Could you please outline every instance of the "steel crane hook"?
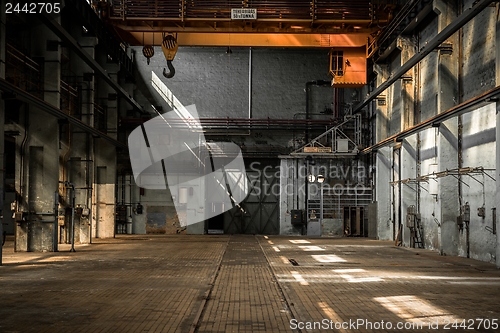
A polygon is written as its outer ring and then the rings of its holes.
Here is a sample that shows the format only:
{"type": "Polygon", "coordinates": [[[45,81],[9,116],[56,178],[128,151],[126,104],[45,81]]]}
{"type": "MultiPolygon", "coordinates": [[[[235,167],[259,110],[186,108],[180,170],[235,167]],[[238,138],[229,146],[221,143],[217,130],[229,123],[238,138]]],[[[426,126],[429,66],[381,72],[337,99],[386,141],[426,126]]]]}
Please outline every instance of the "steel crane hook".
{"type": "Polygon", "coordinates": [[[175,56],[178,49],[178,44],[176,39],[177,38],[172,35],[168,34],[164,34],[163,36],[162,45],[162,50],[167,61],[167,66],[169,70],[169,72],[168,73],[164,67],[163,73],[164,77],[168,78],[172,78],[175,74],[175,69],[172,64],[172,62],[175,56]]]}

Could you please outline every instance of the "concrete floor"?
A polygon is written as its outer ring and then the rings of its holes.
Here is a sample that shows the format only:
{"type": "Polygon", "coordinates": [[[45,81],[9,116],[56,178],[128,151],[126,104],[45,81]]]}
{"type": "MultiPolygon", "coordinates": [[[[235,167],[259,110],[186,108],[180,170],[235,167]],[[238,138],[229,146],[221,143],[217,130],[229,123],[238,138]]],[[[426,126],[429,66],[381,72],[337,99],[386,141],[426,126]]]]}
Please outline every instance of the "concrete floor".
{"type": "Polygon", "coordinates": [[[453,332],[494,331],[500,319],[500,272],[494,265],[463,258],[441,256],[429,251],[393,247],[393,243],[364,239],[346,238],[342,239],[250,236],[155,236],[120,236],[115,239],[99,240],[88,246],[77,246],[77,253],[70,253],[68,245],[61,245],[59,253],[13,253],[13,241],[8,241],[4,247],[4,264],[0,269],[0,332],[295,332],[438,332],[448,328],[453,332]]]}

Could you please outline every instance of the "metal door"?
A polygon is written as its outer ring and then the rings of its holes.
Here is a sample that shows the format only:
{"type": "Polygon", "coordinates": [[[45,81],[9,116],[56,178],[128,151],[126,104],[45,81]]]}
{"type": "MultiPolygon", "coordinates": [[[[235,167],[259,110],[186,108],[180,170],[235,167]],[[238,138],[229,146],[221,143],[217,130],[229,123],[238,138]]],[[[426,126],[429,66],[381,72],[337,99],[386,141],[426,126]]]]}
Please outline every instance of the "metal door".
{"type": "Polygon", "coordinates": [[[278,169],[268,167],[256,171],[253,167],[251,171],[247,171],[248,182],[250,187],[249,194],[244,201],[224,214],[224,233],[229,234],[279,234],[279,174],[276,172],[278,169]]]}

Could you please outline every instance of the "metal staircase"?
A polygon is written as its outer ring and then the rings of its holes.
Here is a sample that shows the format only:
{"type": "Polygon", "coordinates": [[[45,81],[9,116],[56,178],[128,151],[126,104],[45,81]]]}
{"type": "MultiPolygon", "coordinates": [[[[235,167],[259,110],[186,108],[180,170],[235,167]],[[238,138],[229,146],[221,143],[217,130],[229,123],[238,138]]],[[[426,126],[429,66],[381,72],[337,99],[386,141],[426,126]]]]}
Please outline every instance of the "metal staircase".
{"type": "Polygon", "coordinates": [[[361,143],[361,114],[357,114],[353,115],[347,115],[344,117],[344,121],[311,140],[311,141],[300,148],[289,154],[292,156],[298,157],[307,156],[316,156],[336,158],[343,157],[353,157],[358,154],[361,143]]]}

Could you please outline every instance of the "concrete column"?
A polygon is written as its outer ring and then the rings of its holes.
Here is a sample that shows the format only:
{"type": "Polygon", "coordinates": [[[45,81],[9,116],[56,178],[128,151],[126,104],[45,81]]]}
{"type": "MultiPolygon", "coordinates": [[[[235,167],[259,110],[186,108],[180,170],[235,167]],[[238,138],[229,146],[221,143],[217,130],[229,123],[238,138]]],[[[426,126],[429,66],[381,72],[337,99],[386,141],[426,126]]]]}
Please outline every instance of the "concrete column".
{"type": "MultiPolygon", "coordinates": [[[[496,195],[495,206],[497,211],[496,218],[496,231],[497,229],[496,238],[496,266],[500,268],[500,201],[500,134],[500,102],[496,102],[496,170],[495,174],[496,180],[496,195]]],[[[495,38],[496,42],[496,57],[495,62],[496,66],[496,85],[500,84],[500,21],[497,20],[496,25],[496,34],[495,38]]],[[[498,2],[496,5],[497,13],[500,9],[500,5],[498,2]]]]}
{"type": "MultiPolygon", "coordinates": [[[[387,99],[380,99],[377,103],[375,111],[376,119],[375,132],[375,142],[378,142],[388,137],[388,120],[387,99]]],[[[376,85],[378,86],[383,83],[387,79],[389,75],[389,71],[387,65],[378,64],[374,64],[373,70],[377,73],[376,85]]]]}
{"type": "MultiPolygon", "coordinates": [[[[96,198],[93,211],[95,215],[95,237],[102,238],[107,238],[114,237],[115,231],[115,202],[116,204],[115,192],[117,175],[116,170],[116,147],[104,141],[97,139],[95,143],[96,182],[94,186],[96,198]]],[[[106,121],[107,133],[110,137],[117,138],[118,100],[115,91],[106,83],[101,79],[97,79],[97,88],[98,98],[106,107],[107,117],[106,121]]],[[[107,62],[107,53],[100,48],[97,48],[95,57],[111,78],[118,80],[119,64],[107,62]]]]}
{"type": "MultiPolygon", "coordinates": [[[[496,102],[496,170],[495,174],[496,180],[496,196],[495,205],[497,213],[496,214],[496,266],[500,268],[500,207],[500,144],[498,144],[500,141],[500,102],[496,102]]],[[[499,51],[500,47],[498,44],[500,41],[500,31],[499,29],[500,23],[497,23],[497,58],[496,62],[497,74],[497,83],[500,82],[499,78],[500,74],[500,55],[499,51]]],[[[499,5],[497,3],[497,8],[499,5]]]]}
{"type": "MultiPolygon", "coordinates": [[[[29,133],[24,156],[24,171],[27,175],[25,181],[22,201],[26,202],[28,206],[23,208],[31,213],[26,217],[27,221],[16,228],[16,251],[53,251],[53,237],[52,233],[54,216],[46,215],[53,212],[54,202],[54,193],[58,188],[58,179],[59,157],[58,147],[59,135],[57,118],[48,117],[46,113],[39,110],[34,107],[29,107],[28,111],[29,115],[29,133]]],[[[34,34],[38,37],[32,40],[32,57],[44,57],[43,97],[46,102],[58,108],[60,107],[60,75],[61,71],[60,62],[61,58],[60,53],[59,41],[46,26],[36,26],[34,34]]]]}
{"type": "MultiPolygon", "coordinates": [[[[416,179],[416,173],[417,151],[416,153],[417,139],[415,134],[403,141],[401,148],[401,179],[416,179]]],[[[403,244],[406,246],[410,246],[410,231],[406,226],[405,219],[408,206],[414,205],[418,210],[417,197],[417,193],[419,190],[419,186],[413,182],[401,185],[401,209],[403,228],[402,226],[403,234],[403,244]]]]}
{"type": "MultiPolygon", "coordinates": [[[[400,81],[401,85],[400,93],[401,129],[404,130],[414,125],[414,95],[415,67],[406,73],[400,81]]],[[[407,138],[402,142],[401,151],[401,179],[416,179],[417,153],[416,149],[417,145],[417,138],[415,134],[414,136],[407,138]]],[[[401,212],[403,227],[403,243],[406,247],[410,245],[410,231],[405,224],[405,220],[407,208],[411,205],[415,205],[418,210],[417,197],[417,193],[419,189],[418,185],[414,183],[410,183],[401,185],[401,212]]],[[[415,53],[416,48],[413,40],[409,37],[400,37],[398,40],[398,47],[401,52],[401,65],[407,62],[415,53]]]]}
{"type": "MultiPolygon", "coordinates": [[[[390,194],[392,190],[390,183],[391,179],[392,148],[382,148],[376,154],[375,178],[376,194],[375,198],[376,202],[377,220],[377,229],[376,234],[378,239],[385,240],[392,240],[392,230],[391,199],[390,194]]],[[[389,136],[388,100],[386,96],[385,99],[381,98],[377,100],[375,112],[376,117],[375,124],[375,142],[381,141],[389,136]]],[[[387,65],[378,64],[374,64],[374,70],[377,74],[376,82],[377,86],[383,83],[389,77],[389,70],[387,65]]]]}
{"type": "MultiPolygon", "coordinates": [[[[458,230],[455,218],[459,215],[459,183],[454,177],[442,177],[438,182],[440,213],[439,219],[440,227],[432,220],[439,233],[439,250],[441,254],[457,255],[457,246],[458,230]]],[[[438,50],[438,83],[437,112],[441,113],[458,104],[459,97],[458,86],[459,47],[458,34],[455,34],[442,44],[442,48],[438,50]]],[[[440,125],[438,140],[438,159],[439,170],[453,169],[459,167],[458,156],[458,118],[453,118],[440,125]]],[[[438,19],[438,32],[450,24],[457,15],[457,3],[436,1],[440,12],[438,19]]]]}
{"type": "MultiPolygon", "coordinates": [[[[78,209],[77,212],[92,208],[90,203],[92,195],[93,171],[93,144],[94,138],[90,134],[82,132],[72,127],[71,138],[70,156],[66,166],[69,172],[67,180],[71,182],[77,187],[75,204],[78,209]]],[[[88,75],[94,72],[88,65],[79,58],[75,56],[72,64],[73,72],[77,74],[78,80],[73,83],[80,85],[81,104],[80,109],[82,122],[94,127],[94,116],[95,78],[88,75]]],[[[76,214],[75,219],[75,241],[78,243],[89,244],[92,236],[91,221],[91,216],[87,214],[76,214]]],[[[83,49],[88,53],[93,56],[95,55],[95,48],[98,40],[94,37],[81,37],[82,30],[80,26],[74,28],[74,33],[79,35],[78,42],[83,49]]]]}
{"type": "MultiPolygon", "coordinates": [[[[3,212],[3,205],[5,192],[4,179],[5,179],[4,172],[4,128],[5,114],[4,103],[3,99],[0,99],[0,216],[11,212],[3,212]]],[[[0,78],[5,78],[5,66],[6,56],[5,52],[6,46],[6,31],[5,27],[6,21],[6,14],[4,9],[0,13],[0,78]]],[[[3,224],[4,218],[0,217],[0,235],[3,241],[3,230],[4,232],[3,224]]],[[[0,7],[5,9],[5,0],[0,0],[0,7]]],[[[2,263],[2,247],[0,244],[0,266],[2,263]]]]}
{"type": "Polygon", "coordinates": [[[377,218],[377,238],[381,240],[392,240],[393,230],[391,199],[392,188],[390,183],[391,179],[392,165],[392,148],[384,147],[377,152],[376,163],[376,168],[375,172],[376,176],[376,184],[377,188],[376,192],[377,210],[378,217],[377,218]]]}

